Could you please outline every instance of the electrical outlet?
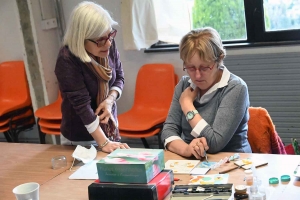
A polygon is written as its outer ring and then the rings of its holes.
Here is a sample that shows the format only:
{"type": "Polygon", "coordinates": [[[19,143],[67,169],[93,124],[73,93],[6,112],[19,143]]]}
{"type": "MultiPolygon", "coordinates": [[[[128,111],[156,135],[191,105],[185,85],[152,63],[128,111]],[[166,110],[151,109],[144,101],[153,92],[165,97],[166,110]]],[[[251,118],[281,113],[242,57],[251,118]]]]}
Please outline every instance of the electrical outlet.
{"type": "Polygon", "coordinates": [[[50,30],[48,29],[56,28],[57,26],[57,22],[56,18],[54,18],[50,19],[42,20],[42,29],[45,30],[50,30]]]}

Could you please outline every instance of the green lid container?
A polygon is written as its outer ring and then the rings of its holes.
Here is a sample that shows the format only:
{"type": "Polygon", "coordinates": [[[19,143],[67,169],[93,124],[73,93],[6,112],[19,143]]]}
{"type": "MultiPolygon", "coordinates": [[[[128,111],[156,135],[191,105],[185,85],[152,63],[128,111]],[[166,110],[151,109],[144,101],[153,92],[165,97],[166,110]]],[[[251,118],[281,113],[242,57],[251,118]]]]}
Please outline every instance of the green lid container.
{"type": "Polygon", "coordinates": [[[290,180],[290,176],[288,175],[282,175],[281,178],[281,182],[289,182],[290,180]]]}
{"type": "Polygon", "coordinates": [[[278,184],[279,183],[279,179],[275,177],[273,177],[269,179],[269,184],[278,184]]]}

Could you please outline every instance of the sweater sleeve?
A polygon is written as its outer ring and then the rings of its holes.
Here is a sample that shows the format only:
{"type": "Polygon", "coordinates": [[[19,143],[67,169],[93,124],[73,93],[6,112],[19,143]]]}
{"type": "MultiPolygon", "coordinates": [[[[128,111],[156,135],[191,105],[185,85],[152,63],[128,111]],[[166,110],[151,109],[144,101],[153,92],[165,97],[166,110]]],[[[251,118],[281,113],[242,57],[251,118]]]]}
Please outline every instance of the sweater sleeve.
{"type": "Polygon", "coordinates": [[[162,142],[164,143],[166,139],[172,136],[176,136],[181,137],[182,130],[181,123],[183,113],[181,107],[180,102],[179,104],[179,99],[183,90],[184,90],[184,81],[185,77],[183,77],[176,86],[170,108],[168,114],[167,118],[164,124],[161,136],[162,142]]]}
{"type": "Polygon", "coordinates": [[[120,60],[120,56],[116,46],[115,42],[114,40],[111,48],[110,51],[111,60],[112,59],[114,64],[116,76],[114,81],[111,86],[111,88],[115,88],[119,93],[119,94],[116,100],[118,100],[121,96],[124,85],[124,73],[121,61],[120,60]],[[117,88],[119,89],[116,89],[117,88]]]}
{"type": "Polygon", "coordinates": [[[67,55],[69,50],[61,50],[65,53],[60,53],[59,57],[58,57],[55,69],[55,73],[59,84],[62,95],[69,100],[76,113],[81,119],[84,125],[88,125],[92,123],[92,122],[96,120],[96,116],[91,106],[91,98],[84,82],[84,78],[81,69],[80,65],[83,64],[80,60],[71,55],[67,55]]]}
{"type": "Polygon", "coordinates": [[[244,83],[239,82],[239,83],[232,85],[226,89],[220,100],[220,104],[217,108],[216,114],[212,126],[208,125],[204,128],[200,134],[200,137],[205,137],[208,143],[209,147],[208,153],[216,153],[222,150],[229,142],[237,130],[240,124],[246,113],[249,106],[249,98],[247,85],[244,83]]]}

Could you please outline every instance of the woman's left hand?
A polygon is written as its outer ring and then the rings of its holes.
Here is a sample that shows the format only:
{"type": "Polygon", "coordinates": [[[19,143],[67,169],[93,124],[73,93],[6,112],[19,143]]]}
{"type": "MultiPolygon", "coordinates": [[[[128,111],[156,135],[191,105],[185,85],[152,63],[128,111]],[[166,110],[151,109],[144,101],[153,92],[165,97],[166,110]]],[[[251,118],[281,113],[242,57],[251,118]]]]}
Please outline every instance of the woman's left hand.
{"type": "Polygon", "coordinates": [[[114,102],[114,101],[109,98],[107,98],[102,102],[101,102],[95,112],[96,115],[99,115],[100,123],[102,123],[107,124],[109,119],[111,116],[112,106],[114,102]],[[98,114],[101,113],[100,115],[98,114]],[[101,112],[102,110],[102,114],[101,112]]]}

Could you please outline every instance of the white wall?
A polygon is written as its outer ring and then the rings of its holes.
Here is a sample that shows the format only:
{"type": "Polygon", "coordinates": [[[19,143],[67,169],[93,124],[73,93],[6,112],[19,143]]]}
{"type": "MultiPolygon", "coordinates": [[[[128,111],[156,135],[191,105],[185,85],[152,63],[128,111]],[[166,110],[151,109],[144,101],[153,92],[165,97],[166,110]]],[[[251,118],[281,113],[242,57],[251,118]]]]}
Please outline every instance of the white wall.
{"type": "Polygon", "coordinates": [[[17,5],[15,1],[7,0],[1,0],[0,13],[0,63],[7,61],[14,60],[23,60],[23,45],[21,41],[20,24],[19,25],[18,14],[18,10],[17,5]]]}
{"type": "Polygon", "coordinates": [[[36,37],[37,42],[37,46],[38,56],[40,64],[40,71],[43,77],[44,87],[46,88],[45,97],[46,104],[49,104],[49,102],[53,102],[56,100],[58,93],[58,86],[57,80],[55,76],[54,71],[56,60],[57,55],[59,50],[60,44],[58,32],[56,28],[45,30],[42,29],[42,20],[48,19],[55,18],[55,12],[54,5],[52,0],[28,0],[28,2],[32,2],[30,4],[32,12],[32,16],[34,23],[34,28],[33,32],[36,37]]]}

